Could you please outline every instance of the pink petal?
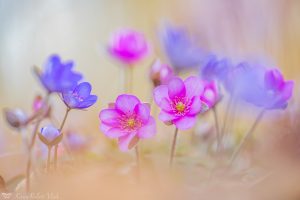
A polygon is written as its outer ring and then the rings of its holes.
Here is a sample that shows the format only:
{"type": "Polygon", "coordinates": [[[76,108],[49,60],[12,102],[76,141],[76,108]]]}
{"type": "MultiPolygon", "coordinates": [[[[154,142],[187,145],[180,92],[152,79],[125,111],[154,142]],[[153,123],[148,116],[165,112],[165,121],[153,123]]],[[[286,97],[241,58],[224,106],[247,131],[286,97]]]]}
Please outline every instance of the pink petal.
{"type": "Polygon", "coordinates": [[[100,130],[104,133],[108,131],[108,130],[112,128],[112,127],[103,123],[101,123],[100,128],[100,130]]]}
{"type": "Polygon", "coordinates": [[[171,112],[172,110],[172,108],[168,99],[164,98],[165,99],[162,99],[160,106],[162,110],[166,111],[167,112],[171,112]]]}
{"type": "Polygon", "coordinates": [[[129,134],[123,130],[119,128],[112,128],[107,131],[103,133],[109,138],[118,138],[123,136],[127,134],[129,134]]]}
{"type": "Polygon", "coordinates": [[[118,126],[119,122],[118,121],[119,116],[120,118],[120,114],[117,110],[113,109],[105,109],[100,112],[99,117],[102,123],[105,123],[107,125],[114,126],[118,126]]]}
{"type": "Polygon", "coordinates": [[[283,82],[283,77],[281,73],[278,69],[271,69],[273,70],[268,70],[265,74],[265,81],[266,87],[267,89],[271,89],[275,88],[278,89],[283,82]]]}
{"type": "Polygon", "coordinates": [[[150,109],[148,105],[143,103],[144,104],[140,103],[136,105],[134,109],[135,114],[143,121],[141,122],[147,122],[149,118],[150,114],[150,109]]]}
{"type": "Polygon", "coordinates": [[[157,105],[161,105],[160,104],[162,100],[162,99],[167,98],[167,99],[169,98],[168,93],[168,87],[166,85],[163,85],[156,87],[153,92],[153,94],[154,100],[157,105]]]}
{"type": "Polygon", "coordinates": [[[282,87],[281,95],[280,95],[282,100],[284,101],[288,101],[291,97],[293,93],[294,83],[293,81],[286,81],[283,88],[282,87]]]}
{"type": "Polygon", "coordinates": [[[185,97],[186,93],[186,89],[184,83],[180,78],[176,77],[174,78],[169,82],[168,87],[168,97],[169,95],[170,99],[172,99],[176,97],[185,97]]]}
{"type": "Polygon", "coordinates": [[[194,116],[198,114],[198,112],[199,114],[202,108],[202,103],[200,99],[200,97],[194,97],[192,101],[192,103],[190,108],[190,112],[187,114],[190,116],[194,116]]]}
{"type": "Polygon", "coordinates": [[[165,122],[170,122],[177,118],[175,115],[168,113],[164,111],[161,111],[159,114],[158,118],[162,121],[165,122]]]}
{"type": "Polygon", "coordinates": [[[136,105],[140,103],[139,99],[136,97],[132,95],[122,94],[124,95],[119,95],[116,101],[116,105],[115,105],[118,110],[123,112],[125,114],[132,114],[136,105]]]}
{"type": "Polygon", "coordinates": [[[186,90],[186,96],[190,98],[194,97],[195,96],[200,96],[202,93],[204,89],[204,87],[203,83],[200,79],[200,78],[193,76],[191,76],[184,81],[184,82],[186,90]]]}
{"type": "Polygon", "coordinates": [[[156,125],[155,121],[153,117],[150,117],[148,121],[148,123],[141,127],[138,131],[138,137],[141,138],[149,138],[153,137],[156,133],[156,125]]]}
{"type": "Polygon", "coordinates": [[[185,116],[181,118],[173,121],[176,127],[180,130],[186,130],[191,128],[195,125],[196,121],[196,117],[193,117],[185,116]]]}
{"type": "Polygon", "coordinates": [[[128,134],[123,136],[118,139],[119,147],[120,150],[124,152],[129,150],[129,145],[131,141],[136,135],[138,133],[134,132],[132,133],[128,133],[128,134]]]}

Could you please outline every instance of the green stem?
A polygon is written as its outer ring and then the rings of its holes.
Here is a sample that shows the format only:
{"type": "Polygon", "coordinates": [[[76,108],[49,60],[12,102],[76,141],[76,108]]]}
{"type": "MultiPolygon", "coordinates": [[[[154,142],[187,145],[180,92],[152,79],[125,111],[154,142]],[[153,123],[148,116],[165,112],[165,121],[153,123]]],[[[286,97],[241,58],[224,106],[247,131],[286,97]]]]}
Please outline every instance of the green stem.
{"type": "MultiPolygon", "coordinates": [[[[64,126],[68,115],[71,110],[71,108],[67,107],[63,120],[60,126],[59,131],[61,132],[64,126]]],[[[57,165],[58,151],[58,144],[56,144],[54,150],[54,168],[57,169],[57,165]]]]}
{"type": "Polygon", "coordinates": [[[262,118],[265,112],[264,108],[259,114],[253,124],[249,131],[247,132],[241,141],[239,145],[234,152],[231,157],[229,164],[229,166],[231,166],[239,154],[242,149],[245,145],[248,140],[252,135],[252,134],[257,126],[259,122],[262,118]]]}
{"type": "Polygon", "coordinates": [[[172,144],[170,157],[169,164],[170,168],[172,167],[173,163],[174,155],[175,153],[176,143],[178,131],[178,128],[175,128],[174,136],[173,139],[172,144]]]}

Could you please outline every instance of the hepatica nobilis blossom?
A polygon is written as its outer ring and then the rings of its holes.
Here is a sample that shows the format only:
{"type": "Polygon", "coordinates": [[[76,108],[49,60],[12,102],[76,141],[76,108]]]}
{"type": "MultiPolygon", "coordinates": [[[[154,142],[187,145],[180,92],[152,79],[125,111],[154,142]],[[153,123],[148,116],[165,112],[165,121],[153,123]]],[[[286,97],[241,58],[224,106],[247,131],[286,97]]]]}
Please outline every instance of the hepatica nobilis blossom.
{"type": "Polygon", "coordinates": [[[108,51],[113,57],[126,64],[130,66],[130,65],[135,63],[139,61],[147,55],[149,51],[149,46],[143,34],[134,30],[128,29],[122,29],[113,34],[113,35],[108,46],[108,51]]]}
{"type": "Polygon", "coordinates": [[[175,69],[177,73],[178,72],[191,68],[195,67],[199,67],[201,62],[202,62],[205,57],[204,51],[197,46],[195,44],[185,30],[181,28],[169,26],[166,26],[164,30],[162,31],[161,32],[161,42],[171,64],[175,69]]]}
{"type": "Polygon", "coordinates": [[[208,107],[205,103],[200,100],[200,96],[204,89],[200,79],[194,76],[191,76],[184,81],[177,77],[174,77],[167,85],[163,85],[159,86],[154,89],[154,99],[156,103],[161,109],[161,111],[159,115],[159,119],[168,124],[174,124],[179,130],[183,130],[191,128],[195,124],[196,120],[196,116],[200,113],[206,111],[208,107]]]}
{"type": "Polygon", "coordinates": [[[63,91],[71,88],[77,85],[78,81],[81,80],[82,76],[81,74],[74,71],[73,72],[74,62],[72,61],[65,61],[64,63],[58,55],[53,55],[48,58],[48,59],[43,70],[44,71],[38,71],[37,73],[40,80],[43,85],[48,92],[63,92],[63,91]]]}
{"type": "Polygon", "coordinates": [[[60,131],[58,129],[51,125],[49,125],[42,128],[40,134],[39,132],[39,137],[43,143],[49,146],[53,146],[57,144],[61,141],[62,137],[62,135],[60,131]]]}
{"type": "Polygon", "coordinates": [[[153,137],[156,133],[156,124],[154,118],[150,114],[150,108],[148,104],[142,103],[136,96],[124,94],[117,97],[116,102],[107,109],[102,110],[99,115],[101,123],[101,129],[107,137],[112,138],[118,138],[119,146],[120,150],[125,151],[132,148],[141,139],[153,137]]]}
{"type": "Polygon", "coordinates": [[[96,95],[92,95],[90,94],[92,89],[92,87],[90,83],[86,82],[83,82],[79,84],[74,88],[70,90],[66,91],[62,93],[63,100],[67,107],[71,109],[84,109],[89,107],[96,103],[97,99],[97,97],[96,95]]]}
{"type": "Polygon", "coordinates": [[[200,97],[201,101],[202,101],[210,108],[211,108],[220,100],[220,96],[217,85],[215,81],[202,81],[204,88],[202,93],[200,97]]]}
{"type": "Polygon", "coordinates": [[[154,87],[158,86],[162,84],[167,84],[174,76],[174,72],[172,68],[166,64],[162,64],[159,60],[156,60],[151,67],[150,72],[150,77],[153,83],[154,87]]]}

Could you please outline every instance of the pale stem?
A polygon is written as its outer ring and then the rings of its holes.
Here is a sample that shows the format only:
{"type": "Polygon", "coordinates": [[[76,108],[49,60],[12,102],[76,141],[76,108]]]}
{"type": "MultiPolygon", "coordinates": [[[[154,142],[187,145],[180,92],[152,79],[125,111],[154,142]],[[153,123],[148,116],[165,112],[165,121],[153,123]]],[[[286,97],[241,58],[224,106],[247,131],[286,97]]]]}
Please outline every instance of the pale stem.
{"type": "Polygon", "coordinates": [[[221,138],[219,126],[217,111],[215,106],[212,108],[215,122],[216,135],[217,141],[217,152],[221,151],[220,150],[221,144],[221,138]]]}
{"type": "Polygon", "coordinates": [[[178,128],[175,128],[174,136],[173,139],[172,144],[170,157],[169,164],[170,168],[172,167],[173,163],[174,155],[175,153],[176,143],[178,131],[178,128]]]}
{"type": "Polygon", "coordinates": [[[51,155],[51,151],[52,147],[50,146],[48,146],[48,150],[47,163],[47,170],[48,174],[50,171],[50,167],[51,155]]]}
{"type": "Polygon", "coordinates": [[[246,144],[246,142],[247,142],[250,137],[251,139],[252,134],[255,130],[255,129],[257,126],[259,122],[262,118],[264,114],[265,110],[263,109],[256,118],[256,119],[253,124],[249,131],[246,133],[238,146],[235,150],[231,157],[229,164],[229,166],[231,166],[239,154],[242,149],[246,144]]]}

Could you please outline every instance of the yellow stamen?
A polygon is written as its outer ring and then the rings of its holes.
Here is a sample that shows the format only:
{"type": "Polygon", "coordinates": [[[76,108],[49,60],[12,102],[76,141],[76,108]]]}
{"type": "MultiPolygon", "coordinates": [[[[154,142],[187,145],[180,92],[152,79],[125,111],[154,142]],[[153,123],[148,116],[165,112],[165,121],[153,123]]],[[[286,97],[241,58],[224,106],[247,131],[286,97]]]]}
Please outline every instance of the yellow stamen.
{"type": "Polygon", "coordinates": [[[130,128],[134,128],[136,124],[136,123],[135,119],[131,118],[130,117],[127,121],[127,126],[130,128]]]}
{"type": "Polygon", "coordinates": [[[186,105],[181,102],[178,102],[176,105],[176,110],[179,112],[183,112],[184,111],[186,106],[184,106],[186,105]]]}

